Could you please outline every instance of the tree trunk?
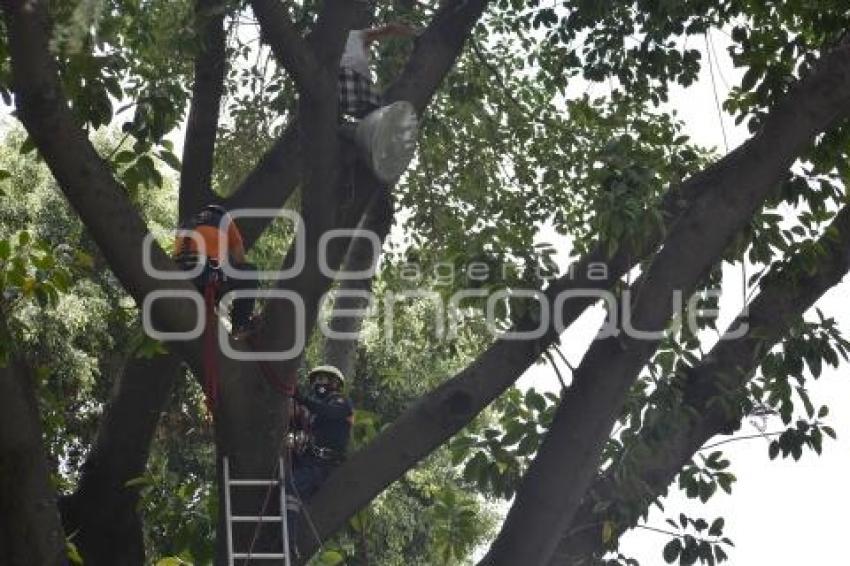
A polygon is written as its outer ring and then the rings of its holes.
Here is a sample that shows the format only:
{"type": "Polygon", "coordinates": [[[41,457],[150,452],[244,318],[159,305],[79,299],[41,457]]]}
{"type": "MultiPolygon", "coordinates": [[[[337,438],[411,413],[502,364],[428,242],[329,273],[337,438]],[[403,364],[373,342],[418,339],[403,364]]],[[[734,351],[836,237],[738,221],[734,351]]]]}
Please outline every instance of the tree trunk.
{"type": "MultiPolygon", "coordinates": [[[[370,304],[368,297],[371,292],[374,275],[353,279],[347,279],[340,282],[337,288],[338,292],[327,328],[341,336],[336,338],[326,337],[324,344],[324,363],[338,367],[347,378],[354,375],[358,338],[363,322],[363,317],[352,313],[364,312],[370,304]]],[[[368,210],[359,228],[376,236],[375,241],[362,237],[353,240],[341,269],[346,272],[360,272],[368,270],[377,260],[381,252],[380,248],[389,233],[393,216],[392,203],[384,192],[368,210]],[[376,242],[379,249],[374,249],[376,242]]]]}
{"type": "Polygon", "coordinates": [[[185,220],[207,203],[212,201],[215,195],[211,186],[214,158],[214,150],[226,69],[226,40],[224,26],[224,14],[225,6],[223,0],[195,0],[195,13],[197,32],[201,42],[194,66],[194,82],[192,90],[192,100],[187,120],[187,128],[184,145],[179,188],[178,216],[181,221],[185,220]]]}
{"type": "Polygon", "coordinates": [[[50,472],[44,451],[41,422],[34,390],[34,377],[22,361],[12,358],[5,367],[0,367],[0,524],[0,555],[4,564],[12,566],[59,566],[65,563],[65,539],[57,507],[56,494],[51,482],[50,472]]]}
{"type": "Polygon", "coordinates": [[[182,370],[179,359],[170,353],[149,359],[128,358],[123,372],[114,384],[112,397],[99,424],[95,442],[82,468],[79,484],[75,492],[60,503],[66,532],[75,533],[74,540],[78,546],[87,566],[139,565],[145,562],[141,520],[138,513],[138,487],[126,487],[127,482],[145,473],[151,443],[162,410],[182,370]]]}

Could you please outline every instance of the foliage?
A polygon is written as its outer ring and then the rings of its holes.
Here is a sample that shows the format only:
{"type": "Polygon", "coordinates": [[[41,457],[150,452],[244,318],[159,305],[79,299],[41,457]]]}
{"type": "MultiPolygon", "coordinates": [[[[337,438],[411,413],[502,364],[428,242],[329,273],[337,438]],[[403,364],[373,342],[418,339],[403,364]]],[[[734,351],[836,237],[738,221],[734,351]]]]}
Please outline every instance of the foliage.
{"type": "MultiPolygon", "coordinates": [[[[493,509],[483,498],[467,490],[469,484],[451,463],[446,449],[440,449],[380,495],[374,502],[351,519],[346,530],[335,538],[325,559],[341,556],[347,564],[367,563],[388,566],[467,563],[472,550],[491,535],[494,524],[493,509]]],[[[398,303],[394,310],[392,341],[386,340],[381,308],[364,321],[363,339],[358,350],[356,366],[346,388],[356,407],[355,423],[352,435],[352,449],[356,450],[369,442],[421,394],[431,389],[468,362],[481,346],[480,326],[473,324],[463,329],[454,341],[443,340],[434,331],[436,304],[427,298],[413,298],[398,303]]],[[[388,266],[375,283],[378,304],[386,299],[384,292],[395,270],[388,266]]]]}

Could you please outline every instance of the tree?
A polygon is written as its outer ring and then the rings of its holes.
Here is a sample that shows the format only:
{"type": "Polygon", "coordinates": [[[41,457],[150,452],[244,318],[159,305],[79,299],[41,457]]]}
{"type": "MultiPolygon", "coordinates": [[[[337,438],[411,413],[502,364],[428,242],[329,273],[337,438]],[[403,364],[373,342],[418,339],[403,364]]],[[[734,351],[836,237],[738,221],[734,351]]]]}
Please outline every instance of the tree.
{"type": "MultiPolygon", "coordinates": [[[[409,54],[388,47],[379,72],[396,77],[385,91],[386,101],[408,100],[422,117],[419,160],[405,182],[390,188],[379,183],[338,133],[335,75],[347,30],[364,25],[373,6],[336,0],[285,4],[270,0],[249,2],[269,51],[251,50],[243,35],[247,7],[235,1],[199,0],[195,3],[4,0],[3,94],[13,94],[16,116],[98,249],[110,271],[139,306],[151,292],[192,291],[188,283],[156,278],[143,268],[144,241],[149,228],[133,198],[163,181],[154,159],[180,168],[180,218],[212,199],[233,208],[282,208],[295,193],[304,226],[305,263],[296,277],[275,284],[304,300],[302,318],[289,303],[269,301],[262,312],[257,350],[298,350],[298,357],[270,365],[274,380],[292,380],[302,358],[298,336],[312,336],[324,294],[336,284],[322,271],[318,251],[327,230],[372,225],[385,238],[393,199],[410,210],[408,259],[436,266],[444,256],[461,265],[508,266],[482,290],[535,288],[531,305],[514,297],[496,317],[515,331],[544,330],[532,339],[496,338],[464,368],[417,400],[334,473],[310,505],[310,514],[321,538],[333,533],[379,493],[474,420],[542,356],[555,354],[559,332],[599,298],[586,291],[611,291],[631,317],[610,316],[617,334],[594,341],[561,397],[509,393],[493,410],[506,428],[456,445],[459,463],[473,447],[483,448],[466,463],[467,476],[516,499],[483,564],[544,564],[554,557],[598,558],[680,472],[679,483],[702,498],[731,483],[720,455],[711,455],[700,469],[690,462],[698,448],[715,433],[728,432],[759,404],[773,406],[788,425],[796,407],[788,379],[801,381],[795,393],[809,415],[778,439],[774,451],[799,457],[803,444],[820,451],[824,413],[816,418],[802,381],[802,359],[816,376],[821,361],[837,364],[845,344],[826,318],[813,328],[800,324],[802,313],[847,271],[846,214],[834,212],[843,202],[850,66],[846,16],[839,3],[814,9],[796,2],[564,3],[553,6],[469,0],[376,7],[381,17],[401,14],[427,24],[409,54]],[[690,144],[663,109],[670,83],[693,84],[701,56],[686,40],[718,28],[731,30],[733,61],[748,70],[725,104],[754,134],[748,142],[720,159],[690,144]],[[700,314],[709,297],[676,314],[674,296],[697,296],[718,283],[718,265],[743,257],[762,268],[745,338],[721,342],[700,360],[700,330],[713,320],[700,314]],[[566,274],[539,282],[551,251],[532,247],[535,223],[551,218],[557,229],[574,237],[579,255],[566,274]],[[123,127],[133,147],[100,155],[87,134],[114,118],[111,98],[129,101],[134,115],[123,127]],[[570,96],[569,81],[580,73],[586,81],[609,84],[609,97],[570,96]],[[254,165],[232,149],[243,140],[269,140],[266,151],[254,165]],[[188,109],[182,162],[165,140],[188,109]],[[797,206],[796,225],[783,231],[773,211],[783,203],[797,206]],[[540,419],[531,426],[509,427],[519,414],[540,419]],[[783,364],[769,349],[785,336],[783,364]],[[681,419],[685,425],[672,434],[668,419],[681,419]],[[764,376],[748,387],[748,380],[759,365],[764,376]],[[694,313],[700,326],[677,324],[694,313]],[[211,190],[212,180],[237,184],[211,190]],[[216,173],[216,158],[232,166],[216,173]],[[256,64],[237,63],[259,52],[256,64]],[[799,342],[800,333],[825,339],[799,342]]],[[[144,554],[133,480],[143,475],[159,415],[179,377],[181,360],[202,377],[202,343],[197,340],[167,343],[167,354],[125,362],[73,494],[61,502],[63,525],[89,564],[141,564],[144,554]]],[[[275,467],[285,422],[284,405],[257,365],[220,356],[221,388],[214,435],[216,455],[228,455],[237,476],[262,477],[275,467]]],[[[194,315],[184,301],[159,301],[151,311],[156,327],[175,332],[194,327],[194,315]]],[[[717,550],[690,537],[664,550],[670,561],[721,560],[717,550]]],[[[333,267],[362,265],[358,241],[336,238],[328,244],[326,262],[333,267]]],[[[26,445],[34,455],[38,424],[32,394],[10,388],[27,424],[26,445]]],[[[258,242],[270,220],[249,217],[239,222],[249,246],[258,242]]],[[[439,506],[443,520],[456,520],[465,505],[448,492],[439,506]]],[[[262,494],[235,497],[234,512],[256,513],[262,494]]],[[[54,528],[10,507],[38,539],[54,528]]],[[[163,248],[154,245],[151,262],[162,271],[176,269],[163,248]]],[[[48,466],[35,456],[35,490],[46,491],[48,466]]],[[[327,354],[351,359],[353,348],[327,343],[327,354]]],[[[297,247],[281,246],[281,266],[293,266],[297,247]]],[[[299,546],[312,554],[315,543],[303,528],[299,546]]],[[[18,538],[4,541],[13,557],[23,552],[18,538]]],[[[236,545],[247,546],[253,532],[236,530],[236,545]]],[[[692,523],[715,537],[723,526],[692,523]]],[[[470,275],[451,281],[451,290],[472,283],[470,275]]],[[[390,268],[387,284],[405,288],[390,268]]],[[[217,537],[217,562],[223,561],[224,541],[217,537]]],[[[14,365],[3,380],[21,379],[14,365]]],[[[0,500],[14,500],[6,482],[0,500]]]]}

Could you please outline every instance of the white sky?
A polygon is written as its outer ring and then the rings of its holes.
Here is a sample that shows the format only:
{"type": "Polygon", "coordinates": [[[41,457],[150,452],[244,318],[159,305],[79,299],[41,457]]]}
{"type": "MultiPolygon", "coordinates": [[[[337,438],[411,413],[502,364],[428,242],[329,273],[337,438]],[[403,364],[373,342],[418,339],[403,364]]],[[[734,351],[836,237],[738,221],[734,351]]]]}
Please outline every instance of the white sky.
{"type": "MultiPolygon", "coordinates": [[[[814,405],[829,404],[831,411],[825,421],[837,431],[838,440],[825,439],[822,457],[806,451],[801,460],[768,460],[767,441],[760,439],[733,442],[721,447],[732,463],[730,470],[737,476],[731,496],[719,490],[707,505],[688,499],[675,486],[663,501],[666,513],[654,508],[646,525],[670,530],[664,519],[683,512],[693,518],[705,518],[709,523],[719,515],[726,518],[724,534],[733,540],[735,548],[726,548],[730,566],[770,565],[775,566],[799,566],[805,564],[835,564],[845,544],[847,510],[850,505],[850,483],[846,480],[850,466],[850,385],[845,366],[837,370],[828,367],[810,389],[814,405]],[[776,544],[785,539],[791,544],[776,544]]],[[[703,50],[702,68],[699,83],[687,89],[673,88],[669,103],[686,125],[686,131],[697,143],[723,151],[723,142],[703,41],[690,46],[703,50]]],[[[644,566],[665,564],[660,552],[671,536],[635,528],[621,540],[621,553],[637,559],[644,566]]],[[[574,366],[578,364],[604,317],[600,308],[586,313],[562,337],[563,351],[574,366]]],[[[850,290],[847,278],[816,303],[826,316],[836,318],[844,335],[850,335],[850,304],[844,299],[850,290]]],[[[721,69],[714,71],[720,100],[724,100],[729,87],[739,83],[741,74],[732,67],[726,49],[731,40],[716,29],[712,36],[721,69]]],[[[721,321],[729,321],[742,307],[740,267],[724,266],[724,289],[728,291],[721,300],[721,321]]],[[[518,382],[521,388],[532,387],[556,391],[559,385],[550,366],[535,365],[518,382]]],[[[734,148],[750,136],[744,126],[735,127],[732,118],[724,113],[723,117],[730,148],[734,148]]],[[[768,431],[783,430],[782,422],[777,418],[769,420],[768,431]]],[[[759,432],[749,423],[736,434],[742,436],[759,432]]],[[[556,243],[552,232],[543,230],[539,240],[556,243]]],[[[562,259],[567,256],[569,242],[559,238],[556,245],[565,247],[562,259]]],[[[569,376],[569,370],[562,367],[562,373],[569,376]]]]}

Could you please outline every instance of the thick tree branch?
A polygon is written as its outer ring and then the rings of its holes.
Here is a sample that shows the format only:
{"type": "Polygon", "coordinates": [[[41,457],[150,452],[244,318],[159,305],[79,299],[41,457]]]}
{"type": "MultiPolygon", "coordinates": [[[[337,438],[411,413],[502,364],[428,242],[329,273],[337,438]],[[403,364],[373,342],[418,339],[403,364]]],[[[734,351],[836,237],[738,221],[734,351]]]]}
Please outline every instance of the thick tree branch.
{"type": "Polygon", "coordinates": [[[0,515],[3,519],[3,527],[0,531],[0,552],[4,563],[13,566],[59,566],[65,563],[65,538],[56,504],[56,493],[51,481],[49,468],[44,451],[41,420],[34,388],[36,379],[24,361],[13,357],[6,366],[0,368],[0,515]]]}
{"type": "Polygon", "coordinates": [[[145,558],[141,521],[138,511],[138,488],[126,486],[127,482],[144,474],[146,467],[152,438],[166,401],[182,371],[179,358],[171,353],[149,359],[129,358],[119,378],[115,381],[111,398],[99,423],[96,438],[82,468],[78,486],[72,495],[63,499],[61,504],[63,523],[67,531],[76,533],[74,540],[87,564],[95,565],[144,564],[145,558]]]}
{"type": "MultiPolygon", "coordinates": [[[[745,337],[738,339],[725,338],[718,342],[699,364],[688,370],[682,385],[684,408],[680,413],[682,420],[671,427],[668,419],[653,418],[652,413],[645,416],[645,422],[656,424],[642,430],[638,441],[654,447],[651,458],[633,464],[625,480],[628,486],[616,481],[613,473],[609,471],[594,481],[550,564],[586,564],[605,553],[602,524],[613,524],[618,534],[636,525],[640,516],[654,500],[664,495],[669,484],[701,447],[715,435],[726,433],[739,425],[744,415],[725,411],[720,405],[708,403],[713,399],[728,395],[746,396],[746,386],[767,353],[786,335],[789,325],[800,318],[827,291],[840,282],[850,269],[850,210],[846,206],[833,221],[829,230],[819,241],[826,253],[819,257],[814,272],[795,277],[786,274],[780,269],[778,274],[767,278],[757,298],[737,318],[727,334],[745,324],[749,329],[745,337]]],[[[613,462],[611,470],[619,467],[618,462],[613,462]]]]}
{"type": "MultiPolygon", "coordinates": [[[[810,75],[799,82],[771,114],[761,131],[746,144],[710,168],[700,177],[712,183],[676,223],[645,276],[641,290],[630,311],[633,328],[656,333],[663,330],[672,312],[674,292],[689,296],[697,282],[723,252],[770,191],[782,179],[795,158],[819,132],[836,124],[850,109],[850,48],[843,46],[825,56],[810,75]]],[[[544,442],[523,481],[502,530],[481,564],[545,563],[552,556],[560,536],[571,519],[598,466],[598,458],[628,390],[658,344],[658,339],[631,335],[595,341],[574,374],[574,382],[561,403],[544,442]]]]}
{"type": "Polygon", "coordinates": [[[453,66],[457,57],[490,0],[450,0],[439,10],[426,30],[417,38],[413,52],[407,63],[399,80],[387,89],[384,97],[389,101],[405,100],[412,103],[421,114],[436,90],[434,86],[440,83],[453,66]]]}
{"type": "MultiPolygon", "coordinates": [[[[351,273],[364,272],[374,265],[380,254],[382,245],[389,233],[393,219],[393,208],[388,193],[382,193],[369,208],[358,228],[375,236],[374,241],[363,236],[352,241],[343,263],[342,270],[351,273]],[[374,244],[380,242],[376,250],[374,244]]],[[[328,327],[333,332],[350,337],[359,335],[364,319],[351,313],[362,312],[369,306],[369,301],[364,295],[371,292],[374,277],[363,277],[356,279],[347,279],[340,282],[336,292],[328,327]]],[[[323,348],[324,354],[323,363],[338,367],[345,376],[353,376],[358,338],[326,337],[323,348]]]]}
{"type": "MultiPolygon", "coordinates": [[[[297,122],[288,126],[281,136],[261,158],[258,163],[230,197],[224,200],[223,205],[230,211],[251,208],[260,208],[274,210],[281,209],[304,179],[304,166],[303,151],[299,141],[297,122]]],[[[241,218],[238,223],[246,248],[252,246],[261,235],[273,218],[241,218]]]]}
{"type": "Polygon", "coordinates": [[[352,2],[348,0],[327,0],[322,3],[317,19],[315,27],[308,36],[307,40],[321,64],[327,69],[333,71],[332,76],[336,78],[336,71],[350,30],[362,27],[374,11],[374,6],[367,2],[352,2]]]}
{"type": "Polygon", "coordinates": [[[291,74],[299,92],[308,97],[318,97],[332,87],[327,83],[328,73],[323,69],[309,45],[294,26],[283,3],[278,0],[251,0],[251,6],[260,24],[263,41],[269,45],[278,63],[291,74]]]}
{"type": "Polygon", "coordinates": [[[200,43],[194,66],[194,81],[184,144],[179,192],[179,217],[182,222],[205,204],[214,200],[215,194],[211,187],[215,143],[226,68],[226,40],[224,26],[224,4],[222,0],[196,0],[195,11],[200,43]]]}
{"type": "MultiPolygon", "coordinates": [[[[13,81],[17,113],[71,205],[76,210],[116,276],[139,305],[153,291],[195,293],[194,287],[185,281],[163,281],[145,268],[143,243],[148,230],[123,188],[113,179],[111,170],[100,158],[70,112],[59,82],[55,64],[48,50],[48,18],[45,2],[4,0],[2,4],[12,65],[13,81]]],[[[197,319],[196,307],[188,301],[158,300],[152,307],[153,321],[159,330],[184,331],[193,328],[197,319]]],[[[201,349],[198,340],[173,344],[195,370],[195,375],[201,375],[201,349]]],[[[172,271],[178,269],[155,243],[151,250],[151,265],[161,271],[172,271]]],[[[150,442],[150,432],[148,428],[138,434],[140,446],[133,446],[144,461],[150,442]]],[[[122,463],[106,460],[115,452],[106,448],[101,464],[105,470],[122,463]]],[[[139,404],[159,405],[165,394],[153,393],[139,404]]],[[[126,416],[116,409],[111,416],[121,422],[122,417],[139,416],[132,410],[126,416]]],[[[120,501],[109,509],[118,509],[122,505],[120,501]]],[[[114,557],[102,563],[116,564],[114,557]]],[[[146,422],[147,415],[142,415],[139,422],[146,422]]],[[[122,524],[133,519],[131,514],[122,524]]],[[[125,430],[117,430],[119,437],[125,430]]]]}

